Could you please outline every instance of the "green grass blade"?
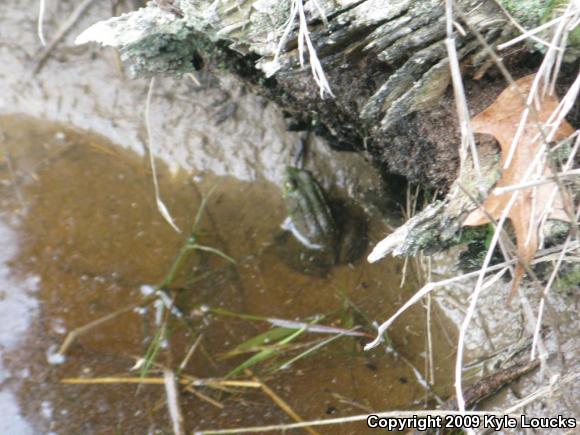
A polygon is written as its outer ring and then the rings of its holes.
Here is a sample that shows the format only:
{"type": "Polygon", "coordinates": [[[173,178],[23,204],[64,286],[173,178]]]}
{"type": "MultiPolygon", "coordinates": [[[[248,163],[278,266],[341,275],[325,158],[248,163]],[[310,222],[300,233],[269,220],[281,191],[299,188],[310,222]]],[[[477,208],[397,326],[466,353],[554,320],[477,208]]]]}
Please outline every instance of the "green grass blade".
{"type": "Polygon", "coordinates": [[[236,260],[219,250],[215,248],[197,244],[195,246],[194,244],[194,249],[209,252],[221,257],[230,262],[233,264],[236,264],[236,260]]]}
{"type": "MultiPolygon", "coordinates": [[[[271,356],[276,354],[281,351],[278,349],[265,349],[253,356],[248,359],[228,373],[224,378],[228,378],[235,375],[239,373],[245,369],[251,367],[260,362],[270,358],[271,356]]],[[[304,332],[305,329],[301,329],[296,331],[289,336],[281,340],[277,344],[277,346],[285,345],[291,342],[304,332]]]]}
{"type": "Polygon", "coordinates": [[[286,369],[291,365],[297,361],[309,355],[315,351],[329,344],[339,338],[346,335],[346,333],[341,333],[328,338],[315,345],[296,356],[278,366],[276,370],[286,369]]]}
{"type": "Polygon", "coordinates": [[[259,347],[277,342],[287,337],[296,331],[296,329],[280,328],[273,328],[263,333],[253,337],[240,344],[230,351],[224,354],[223,358],[226,359],[244,353],[255,351],[259,347]]]}
{"type": "Polygon", "coordinates": [[[143,363],[140,369],[140,377],[145,378],[153,365],[161,348],[161,343],[163,338],[165,334],[165,322],[157,331],[154,338],[149,346],[145,355],[143,358],[143,363]]]}

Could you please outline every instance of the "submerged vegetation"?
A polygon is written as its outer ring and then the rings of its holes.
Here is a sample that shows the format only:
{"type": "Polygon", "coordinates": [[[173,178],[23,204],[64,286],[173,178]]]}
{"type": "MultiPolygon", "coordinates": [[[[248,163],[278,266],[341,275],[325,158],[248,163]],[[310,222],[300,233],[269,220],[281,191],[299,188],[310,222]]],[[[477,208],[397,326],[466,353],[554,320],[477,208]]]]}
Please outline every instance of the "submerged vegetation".
{"type": "MultiPolygon", "coordinates": [[[[467,414],[500,389],[527,375],[521,398],[508,397],[489,413],[570,412],[573,407],[562,398],[562,406],[539,410],[543,398],[574,396],[580,362],[573,297],[578,296],[578,156],[579,140],[577,112],[580,76],[564,63],[573,58],[580,14],[578,2],[547,1],[511,2],[471,2],[395,2],[381,10],[365,10],[363,1],[335,11],[329,2],[296,0],[231,3],[215,1],[209,13],[199,11],[200,0],[152,2],[137,12],[95,24],[76,41],[95,40],[121,49],[121,60],[131,61],[134,72],[184,74],[199,86],[197,72],[209,65],[228,70],[283,106],[297,121],[355,149],[370,151],[377,165],[389,165],[416,181],[449,182],[436,191],[408,186],[404,222],[385,238],[385,218],[359,194],[356,214],[340,201],[330,201],[321,186],[339,191],[332,164],[318,174],[299,169],[286,170],[285,186],[269,187],[277,195],[248,196],[246,186],[222,190],[203,181],[205,174],[189,181],[200,198],[194,211],[186,195],[180,206],[189,210],[173,217],[161,197],[162,188],[180,177],[156,171],[152,108],[155,80],[150,80],[145,107],[146,147],[151,172],[129,184],[154,185],[154,202],[165,229],[191,222],[190,232],[175,245],[163,236],[145,245],[147,251],[125,253],[135,264],[148,255],[165,268],[159,280],[131,282],[131,273],[103,271],[67,248],[75,245],[55,231],[57,241],[35,250],[64,269],[63,282],[78,273],[136,299],[122,308],[105,304],[104,315],[68,333],[52,363],[69,363],[86,351],[82,345],[105,330],[123,336],[112,324],[122,319],[140,332],[126,334],[140,350],[122,349],[120,358],[131,358],[136,364],[124,374],[108,369],[71,372],[60,381],[67,386],[139,385],[164,387],[164,394],[156,394],[155,413],[162,407],[173,433],[251,433],[302,428],[314,435],[318,426],[360,423],[371,413],[385,416],[467,414]],[[524,42],[543,56],[532,76],[528,66],[502,60],[504,50],[524,42]],[[443,277],[433,253],[468,245],[459,256],[466,271],[443,277]],[[437,123],[437,102],[451,100],[450,83],[455,101],[454,124],[440,123],[435,142],[406,136],[428,135],[437,123]],[[376,263],[389,253],[406,257],[369,265],[358,259],[367,244],[367,229],[375,248],[367,259],[376,263]],[[466,70],[485,85],[469,88],[462,80],[466,70]],[[480,90],[500,76],[507,82],[487,93],[480,90]],[[203,411],[188,420],[192,399],[203,411]],[[454,149],[453,154],[438,154],[436,142],[454,149]],[[274,257],[281,252],[294,256],[291,263],[274,257]],[[165,266],[163,249],[176,249],[165,266]],[[558,84],[564,70],[569,80],[566,86],[558,84]],[[458,135],[440,133],[457,127],[458,135]],[[390,391],[404,391],[401,401],[390,391]],[[211,213],[222,207],[219,221],[211,213]],[[349,257],[345,244],[356,246],[349,257]],[[511,295],[504,289],[511,276],[511,295]],[[395,159],[409,151],[402,164],[395,159]],[[500,5],[515,16],[504,16],[500,5]]],[[[91,4],[83,1],[36,61],[39,72],[54,48],[91,4]]],[[[111,147],[90,143],[98,180],[118,157],[111,147]]],[[[61,159],[79,160],[72,146],[47,155],[38,173],[61,159]]],[[[66,203],[52,225],[77,228],[66,203]]],[[[18,178],[7,151],[7,179],[22,200],[18,178]]],[[[116,195],[94,190],[108,209],[116,195]]],[[[87,169],[81,166],[71,179],[87,177],[87,169]]],[[[116,184],[132,171],[124,167],[115,180],[116,184]]],[[[124,242],[109,236],[115,249],[124,242]]],[[[152,236],[141,230],[136,237],[152,236]]],[[[331,160],[325,153],[317,161],[331,160]]]]}
{"type": "MultiPolygon", "coordinates": [[[[212,190],[203,198],[193,220],[191,231],[172,262],[160,285],[147,288],[142,301],[95,320],[69,333],[59,351],[63,357],[89,334],[95,334],[104,325],[135,310],[147,315],[146,307],[153,307],[151,314],[156,329],[150,333],[147,349],[137,360],[131,371],[137,371],[138,376],[65,377],[62,382],[67,385],[86,385],[137,384],[166,386],[168,408],[179,410],[176,415],[182,414],[179,396],[169,394],[172,385],[219,409],[225,408],[222,403],[227,397],[258,389],[288,416],[299,423],[302,419],[293,408],[270,388],[264,379],[272,381],[286,373],[293,373],[296,366],[303,365],[303,360],[327,356],[346,361],[353,366],[355,358],[360,358],[362,347],[372,336],[372,318],[342,291],[337,291],[336,296],[340,301],[338,309],[299,319],[287,319],[236,312],[222,307],[193,303],[182,295],[196,293],[196,283],[214,274],[223,274],[223,266],[217,265],[217,270],[208,270],[200,276],[189,276],[192,258],[201,253],[207,253],[222,259],[236,269],[241,264],[220,250],[201,244],[204,236],[200,231],[208,201],[211,197],[212,190]],[[204,345],[204,334],[210,334],[216,323],[227,324],[233,320],[255,324],[259,333],[232,345],[222,353],[210,355],[204,345]],[[190,361],[201,356],[212,364],[227,368],[221,375],[205,379],[189,373],[190,361]],[[186,336],[186,347],[182,347],[182,335],[186,336]],[[180,353],[184,355],[179,361],[174,358],[180,353]]],[[[386,335],[386,349],[412,371],[422,385],[427,386],[427,394],[439,403],[443,402],[431,384],[421,376],[419,369],[401,349],[397,349],[386,335]]],[[[184,424],[182,417],[175,417],[172,424],[182,428],[184,424]]],[[[376,370],[373,363],[368,361],[369,370],[376,370]]],[[[62,359],[52,358],[60,363],[62,359]]],[[[309,432],[316,433],[312,428],[309,432]]]]}

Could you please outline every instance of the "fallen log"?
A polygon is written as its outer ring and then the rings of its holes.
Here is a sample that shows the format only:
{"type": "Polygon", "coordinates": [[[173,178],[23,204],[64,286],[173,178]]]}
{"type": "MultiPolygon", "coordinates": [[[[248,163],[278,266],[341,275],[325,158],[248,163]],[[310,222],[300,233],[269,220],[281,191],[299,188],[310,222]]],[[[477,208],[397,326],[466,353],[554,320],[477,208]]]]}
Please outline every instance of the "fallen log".
{"type": "MultiPolygon", "coordinates": [[[[465,73],[481,77],[491,64],[483,43],[492,48],[516,35],[522,26],[536,26],[555,2],[476,0],[455,0],[454,20],[448,24],[444,1],[440,0],[220,0],[158,0],[139,10],[95,24],[78,37],[78,44],[93,41],[118,48],[124,61],[134,75],[182,74],[209,67],[233,74],[257,92],[273,100],[297,122],[326,137],[335,149],[367,151],[384,172],[403,175],[410,181],[436,187],[450,193],[444,201],[434,203],[391,236],[384,251],[399,255],[414,255],[419,249],[440,250],[458,241],[463,219],[498,179],[498,149],[492,145],[485,150],[483,177],[473,177],[473,164],[465,161],[459,169],[458,147],[460,130],[452,94],[449,88],[450,76],[446,37],[452,40],[460,63],[465,73]]],[[[472,111],[478,112],[491,103],[504,85],[500,79],[468,80],[466,88],[472,111]]],[[[519,73],[528,73],[532,67],[525,62],[517,66],[519,73]]]]}
{"type": "MultiPolygon", "coordinates": [[[[327,138],[335,149],[368,151],[385,172],[401,174],[411,181],[448,188],[456,177],[458,168],[457,144],[459,139],[455,109],[448,90],[450,77],[445,41],[446,25],[444,2],[435,0],[320,0],[300,1],[259,0],[255,1],[224,0],[217,2],[202,0],[151,2],[145,8],[93,25],[78,38],[78,43],[93,41],[118,48],[134,75],[148,75],[161,73],[182,74],[207,66],[231,72],[260,93],[277,102],[283,110],[301,124],[310,127],[327,138]],[[302,66],[307,60],[312,68],[302,66]]],[[[516,28],[496,1],[461,0],[456,2],[455,28],[452,33],[460,62],[473,73],[486,63],[486,56],[481,45],[469,29],[476,29],[492,48],[516,34],[516,28]]]]}

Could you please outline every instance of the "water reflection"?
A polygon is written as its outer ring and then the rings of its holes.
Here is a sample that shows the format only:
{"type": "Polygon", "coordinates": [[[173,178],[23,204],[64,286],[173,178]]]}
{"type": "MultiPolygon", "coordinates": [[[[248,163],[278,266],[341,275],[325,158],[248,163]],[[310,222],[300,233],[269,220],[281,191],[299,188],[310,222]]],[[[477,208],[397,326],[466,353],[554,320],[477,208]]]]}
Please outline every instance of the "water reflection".
{"type": "MultiPolygon", "coordinates": [[[[11,433],[18,433],[18,422],[28,421],[36,430],[63,433],[143,433],[170,428],[165,405],[165,393],[161,386],[109,385],[62,385],[62,378],[128,376],[136,358],[144,355],[155,332],[153,309],[129,311],[77,340],[62,365],[50,365],[47,359],[64,339],[65,332],[140,301],[143,288],[160,283],[189,234],[178,234],[165,223],[156,208],[150,174],[141,158],[114,146],[99,136],[28,118],[3,118],[5,148],[13,163],[11,174],[4,165],[0,198],[5,218],[15,220],[2,226],[2,271],[0,275],[8,295],[0,303],[0,310],[9,311],[0,331],[4,349],[4,397],[12,399],[11,433]]],[[[248,357],[224,358],[235,346],[271,328],[267,323],[221,316],[201,309],[205,306],[258,316],[303,319],[322,314],[335,326],[369,325],[369,319],[382,318],[402,303],[416,284],[410,275],[405,288],[399,288],[402,261],[386,261],[379,267],[370,267],[364,262],[335,266],[325,278],[301,274],[270,253],[286,213],[279,187],[266,181],[247,182],[203,173],[194,182],[188,173],[170,173],[160,164],[159,180],[163,198],[180,228],[190,228],[204,195],[214,188],[196,235],[203,244],[215,247],[237,260],[235,265],[209,252],[198,252],[189,259],[173,288],[193,328],[175,328],[169,350],[163,350],[159,362],[165,364],[170,356],[177,365],[201,331],[203,351],[195,352],[185,371],[198,378],[222,377],[248,357]]],[[[364,354],[360,338],[344,337],[284,370],[266,375],[267,383],[304,418],[351,415],[366,410],[417,407],[430,399],[407,363],[383,350],[364,354]]],[[[287,416],[261,392],[226,393],[201,389],[213,402],[187,392],[180,395],[188,429],[267,424],[285,421],[287,416]]],[[[424,367],[424,313],[418,306],[390,334],[395,345],[418,368],[424,367]]],[[[436,380],[443,385],[449,384],[451,351],[444,335],[435,329],[433,335],[436,380]]],[[[370,238],[386,231],[379,216],[369,216],[370,238]]],[[[312,343],[321,336],[311,335],[303,340],[312,343]]],[[[353,428],[340,428],[347,434],[353,428]]]]}

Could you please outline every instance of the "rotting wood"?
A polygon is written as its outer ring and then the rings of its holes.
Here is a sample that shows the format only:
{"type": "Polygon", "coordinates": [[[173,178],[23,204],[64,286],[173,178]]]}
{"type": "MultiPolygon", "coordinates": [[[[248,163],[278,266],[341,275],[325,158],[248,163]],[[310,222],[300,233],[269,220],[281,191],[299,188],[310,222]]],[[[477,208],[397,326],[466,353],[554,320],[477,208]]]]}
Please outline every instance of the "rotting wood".
{"type": "MultiPolygon", "coordinates": [[[[413,255],[419,250],[437,251],[459,241],[461,221],[477,206],[472,199],[483,200],[479,193],[487,191],[497,180],[498,149],[490,147],[485,151],[483,177],[474,177],[472,164],[467,163],[459,170],[458,158],[459,128],[448,86],[450,79],[445,41],[444,0],[310,0],[303,3],[308,33],[335,97],[322,99],[310,69],[300,66],[300,27],[292,21],[292,4],[300,0],[223,0],[215,3],[205,0],[174,0],[168,8],[165,2],[149,2],[146,8],[95,24],[78,38],[79,43],[94,41],[117,48],[135,76],[163,73],[183,74],[209,65],[236,75],[256,91],[275,101],[298,122],[325,136],[336,149],[368,151],[372,158],[385,172],[402,174],[410,181],[427,184],[449,192],[445,200],[432,204],[398,230],[387,240],[385,249],[396,255],[413,255]]],[[[468,30],[475,28],[492,48],[516,35],[516,27],[497,0],[456,0],[458,12],[454,36],[460,62],[467,70],[479,76],[488,59],[479,42],[468,30]]],[[[538,8],[548,2],[529,0],[517,4],[501,1],[525,26],[535,25],[542,18],[538,8]]],[[[471,109],[477,113],[492,101],[475,97],[471,109]]],[[[470,81],[475,95],[490,84],[470,81]]]]}
{"type": "MultiPolygon", "coordinates": [[[[443,0],[333,0],[303,1],[308,33],[335,97],[322,99],[309,67],[302,68],[299,61],[300,31],[298,24],[289,22],[293,0],[226,0],[215,2],[204,0],[182,0],[172,2],[179,14],[150,2],[147,7],[94,25],[80,36],[79,42],[94,41],[119,48],[122,57],[134,74],[147,75],[161,73],[181,74],[209,65],[229,71],[278,104],[300,124],[307,126],[326,137],[334,148],[346,150],[367,150],[386,172],[401,174],[411,181],[448,188],[456,177],[458,166],[457,152],[458,132],[453,106],[447,101],[437,105],[447,91],[450,80],[446,50],[444,4],[443,0]],[[436,121],[428,114],[435,106],[436,121]],[[288,32],[283,45],[279,46],[287,28],[288,32]]],[[[465,23],[458,19],[455,37],[460,61],[475,72],[486,59],[476,38],[464,29],[477,28],[492,47],[515,35],[515,28],[495,1],[458,0],[456,4],[463,12],[465,23]]]]}

